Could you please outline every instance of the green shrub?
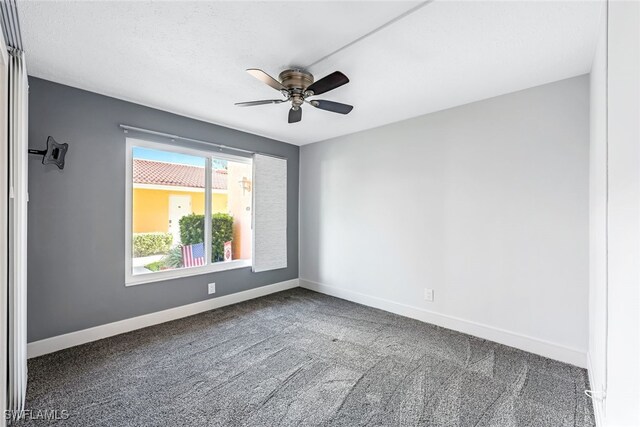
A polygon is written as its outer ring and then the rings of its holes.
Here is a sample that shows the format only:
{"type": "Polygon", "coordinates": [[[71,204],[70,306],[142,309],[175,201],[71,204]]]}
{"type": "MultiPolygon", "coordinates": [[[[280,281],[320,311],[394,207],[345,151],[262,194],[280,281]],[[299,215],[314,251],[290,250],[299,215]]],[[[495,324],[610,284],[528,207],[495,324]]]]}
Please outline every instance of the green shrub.
{"type": "Polygon", "coordinates": [[[133,257],[141,257],[158,254],[166,253],[171,247],[173,239],[171,233],[133,233],[133,257]]]}
{"type": "Polygon", "coordinates": [[[227,214],[221,213],[212,214],[212,261],[215,262],[224,260],[224,243],[233,240],[233,217],[227,214]]]}
{"type": "Polygon", "coordinates": [[[169,252],[163,257],[161,261],[163,266],[169,268],[181,268],[183,265],[182,246],[179,245],[169,250],[169,252]]]}
{"type": "MultiPolygon", "coordinates": [[[[224,258],[224,243],[233,239],[233,217],[224,213],[216,213],[212,215],[212,244],[211,257],[213,262],[222,261],[224,258]]],[[[181,218],[179,222],[181,239],[182,245],[188,245],[202,242],[204,234],[204,215],[190,214],[181,218]]]]}
{"type": "Polygon", "coordinates": [[[203,242],[204,236],[204,215],[194,214],[190,214],[180,218],[179,223],[181,245],[188,245],[203,242]]]}

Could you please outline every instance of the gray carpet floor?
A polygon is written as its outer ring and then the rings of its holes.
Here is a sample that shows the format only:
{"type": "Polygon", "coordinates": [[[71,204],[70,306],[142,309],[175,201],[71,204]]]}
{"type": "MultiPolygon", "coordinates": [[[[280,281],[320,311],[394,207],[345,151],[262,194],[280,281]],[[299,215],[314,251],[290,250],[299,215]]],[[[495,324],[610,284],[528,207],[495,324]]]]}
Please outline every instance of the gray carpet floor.
{"type": "Polygon", "coordinates": [[[583,392],[587,387],[587,371],[509,347],[299,288],[98,341],[30,360],[27,408],[34,411],[55,409],[69,411],[69,419],[56,421],[24,420],[16,425],[127,426],[443,426],[531,426],[535,427],[594,426],[591,403],[583,392]]]}

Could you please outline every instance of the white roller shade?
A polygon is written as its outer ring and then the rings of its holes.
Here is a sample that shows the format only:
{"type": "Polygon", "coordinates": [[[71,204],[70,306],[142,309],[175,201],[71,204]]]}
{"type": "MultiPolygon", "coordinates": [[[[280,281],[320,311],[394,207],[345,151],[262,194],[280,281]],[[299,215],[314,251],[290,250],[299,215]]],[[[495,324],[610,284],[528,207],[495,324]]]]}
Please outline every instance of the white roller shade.
{"type": "Polygon", "coordinates": [[[259,272],[283,268],[287,268],[287,160],[258,154],[254,154],[253,167],[253,208],[254,212],[253,243],[253,272],[259,272]]]}

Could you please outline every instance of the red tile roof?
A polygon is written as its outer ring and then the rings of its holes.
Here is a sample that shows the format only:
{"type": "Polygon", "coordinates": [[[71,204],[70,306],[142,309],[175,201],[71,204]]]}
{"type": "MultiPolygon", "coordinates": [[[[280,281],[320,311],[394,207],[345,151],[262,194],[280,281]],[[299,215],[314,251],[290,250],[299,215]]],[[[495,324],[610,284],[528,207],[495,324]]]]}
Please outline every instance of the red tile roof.
{"type": "MultiPolygon", "coordinates": [[[[137,184],[145,184],[204,188],[204,184],[205,176],[203,167],[178,164],[139,159],[133,159],[133,182],[137,184]]],[[[223,169],[215,169],[212,174],[212,189],[227,190],[227,171],[223,169]]]]}

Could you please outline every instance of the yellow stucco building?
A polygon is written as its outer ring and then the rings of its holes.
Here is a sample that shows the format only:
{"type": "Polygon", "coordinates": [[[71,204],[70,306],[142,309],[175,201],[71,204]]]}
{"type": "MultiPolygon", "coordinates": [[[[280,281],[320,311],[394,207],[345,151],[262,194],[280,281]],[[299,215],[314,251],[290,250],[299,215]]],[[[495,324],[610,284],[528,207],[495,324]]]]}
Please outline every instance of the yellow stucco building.
{"type": "MultiPolygon", "coordinates": [[[[180,243],[179,219],[186,215],[205,213],[205,169],[202,167],[144,159],[133,159],[132,223],[133,233],[171,233],[173,237],[173,246],[180,243]]],[[[251,258],[251,164],[228,162],[227,169],[213,169],[212,174],[212,213],[227,213],[233,217],[233,258],[251,258]]]]}
{"type": "MultiPolygon", "coordinates": [[[[205,210],[204,202],[205,198],[204,188],[205,182],[204,167],[141,159],[133,159],[133,218],[132,225],[134,233],[149,233],[153,232],[172,233],[174,237],[174,243],[179,243],[179,219],[183,216],[191,214],[204,214],[205,210]]],[[[223,169],[217,169],[212,172],[212,213],[228,213],[228,204],[227,171],[223,169]]]]}
{"type": "MultiPolygon", "coordinates": [[[[143,188],[136,188],[134,183],[133,196],[133,204],[134,208],[133,223],[133,233],[161,232],[169,232],[169,213],[170,201],[180,197],[189,197],[191,205],[191,213],[200,214],[204,214],[204,191],[183,191],[143,188]]],[[[228,197],[226,193],[221,192],[212,194],[212,213],[227,212],[227,203],[228,197]]]]}

